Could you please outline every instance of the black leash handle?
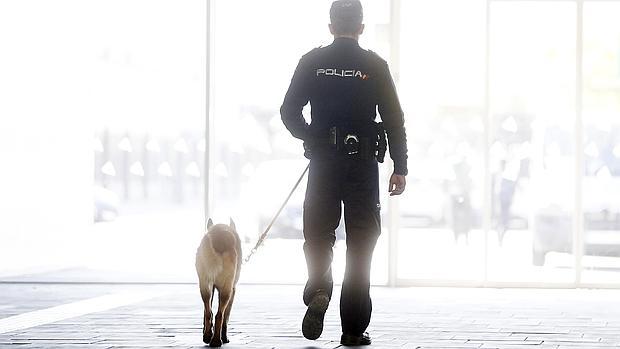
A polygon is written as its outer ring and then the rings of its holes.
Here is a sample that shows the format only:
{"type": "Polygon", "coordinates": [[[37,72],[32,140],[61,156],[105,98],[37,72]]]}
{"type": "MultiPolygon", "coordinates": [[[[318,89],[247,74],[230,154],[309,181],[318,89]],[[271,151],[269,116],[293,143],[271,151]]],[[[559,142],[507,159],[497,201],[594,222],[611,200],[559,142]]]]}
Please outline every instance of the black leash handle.
{"type": "Polygon", "coordinates": [[[308,164],[297,181],[292,189],[279,209],[273,217],[271,221],[263,233],[262,233],[254,247],[252,249],[250,253],[244,260],[244,264],[248,262],[252,256],[262,244],[266,238],[268,233],[284,208],[288,202],[292,195],[299,185],[306,173],[309,169],[310,164],[308,164]]]}

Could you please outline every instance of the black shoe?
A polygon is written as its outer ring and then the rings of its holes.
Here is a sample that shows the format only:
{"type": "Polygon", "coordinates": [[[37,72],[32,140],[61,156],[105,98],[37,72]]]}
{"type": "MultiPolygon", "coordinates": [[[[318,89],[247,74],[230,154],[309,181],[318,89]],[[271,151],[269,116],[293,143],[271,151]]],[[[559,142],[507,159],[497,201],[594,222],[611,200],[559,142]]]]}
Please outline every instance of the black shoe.
{"type": "Polygon", "coordinates": [[[345,346],[355,346],[370,345],[371,343],[371,339],[368,333],[366,331],[364,334],[358,335],[344,334],[341,336],[341,340],[340,343],[345,346]]]}
{"type": "Polygon", "coordinates": [[[329,296],[321,291],[314,296],[310,302],[302,323],[302,333],[305,338],[312,340],[319,338],[323,330],[324,316],[329,304],[329,296]]]}

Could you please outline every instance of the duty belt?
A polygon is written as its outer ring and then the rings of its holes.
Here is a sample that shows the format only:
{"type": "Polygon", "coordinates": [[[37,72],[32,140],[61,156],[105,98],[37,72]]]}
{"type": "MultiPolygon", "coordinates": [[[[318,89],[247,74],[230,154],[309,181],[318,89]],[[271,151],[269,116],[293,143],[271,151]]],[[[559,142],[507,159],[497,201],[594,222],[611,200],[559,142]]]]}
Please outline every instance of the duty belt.
{"type": "Polygon", "coordinates": [[[328,149],[328,151],[334,151],[351,156],[357,156],[363,159],[367,159],[376,158],[378,162],[382,163],[387,149],[387,144],[385,131],[381,123],[375,124],[376,129],[376,133],[368,135],[338,127],[331,127],[329,130],[329,137],[325,138],[315,138],[309,144],[304,143],[306,157],[310,158],[312,154],[313,150],[321,150],[328,149]]]}

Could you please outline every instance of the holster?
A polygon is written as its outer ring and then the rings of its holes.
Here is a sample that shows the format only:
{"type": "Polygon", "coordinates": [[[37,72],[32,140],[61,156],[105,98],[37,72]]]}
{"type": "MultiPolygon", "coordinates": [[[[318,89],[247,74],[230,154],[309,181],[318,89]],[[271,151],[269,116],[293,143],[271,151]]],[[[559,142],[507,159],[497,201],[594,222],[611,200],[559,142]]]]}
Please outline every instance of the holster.
{"type": "Polygon", "coordinates": [[[387,149],[387,138],[386,131],[384,127],[382,122],[378,122],[380,123],[376,123],[377,135],[378,139],[377,140],[376,154],[376,158],[379,163],[383,163],[387,149]]]}

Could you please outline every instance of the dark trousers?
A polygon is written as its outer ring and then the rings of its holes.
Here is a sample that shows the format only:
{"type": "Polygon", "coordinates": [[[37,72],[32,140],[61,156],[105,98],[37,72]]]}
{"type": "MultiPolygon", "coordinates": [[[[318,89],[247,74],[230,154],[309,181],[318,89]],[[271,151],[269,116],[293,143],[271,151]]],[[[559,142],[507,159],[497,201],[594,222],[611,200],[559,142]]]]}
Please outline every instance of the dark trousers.
{"type": "Polygon", "coordinates": [[[340,314],[343,333],[361,335],[369,325],[372,308],[369,292],[370,284],[370,271],[372,256],[380,231],[380,209],[378,175],[378,166],[376,160],[364,160],[346,155],[335,155],[327,158],[311,159],[303,216],[304,226],[303,231],[305,240],[304,249],[309,277],[304,290],[304,302],[307,306],[318,289],[325,291],[331,298],[333,287],[331,264],[333,256],[333,247],[336,239],[335,231],[340,221],[342,204],[344,204],[344,214],[346,234],[346,269],[342,287],[340,303],[340,314]]]}

